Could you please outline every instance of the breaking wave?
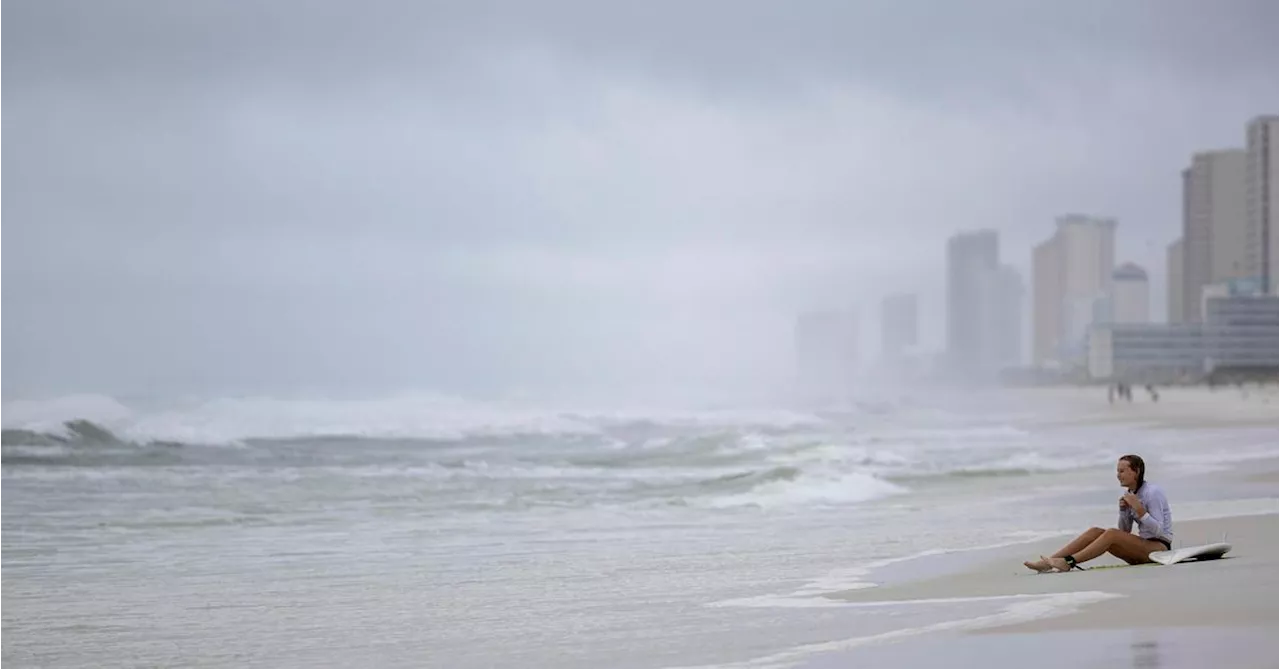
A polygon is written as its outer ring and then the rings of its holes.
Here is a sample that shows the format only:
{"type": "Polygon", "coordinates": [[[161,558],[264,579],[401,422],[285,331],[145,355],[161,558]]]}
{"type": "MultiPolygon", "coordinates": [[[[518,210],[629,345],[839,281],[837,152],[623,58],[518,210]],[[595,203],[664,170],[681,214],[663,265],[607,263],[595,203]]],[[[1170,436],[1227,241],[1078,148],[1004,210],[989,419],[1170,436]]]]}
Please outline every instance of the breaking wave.
{"type": "Polygon", "coordinates": [[[1015,425],[933,422],[904,408],[877,406],[871,412],[812,413],[767,409],[570,411],[420,395],[361,401],[236,398],[142,411],[102,396],[75,396],[47,402],[10,402],[4,406],[3,458],[7,477],[12,466],[248,466],[277,469],[283,481],[322,475],[376,476],[444,506],[523,508],[532,506],[673,505],[716,509],[846,505],[890,497],[928,481],[957,477],[995,477],[1060,471],[1106,464],[1113,456],[1108,447],[1062,450],[1015,425]]]}
{"type": "Polygon", "coordinates": [[[482,403],[435,395],[410,395],[371,400],[307,400],[264,398],[227,398],[149,412],[138,412],[107,396],[77,395],[46,401],[7,401],[3,408],[5,428],[49,435],[64,432],[69,421],[90,422],[131,441],[161,441],[200,444],[235,444],[248,440],[341,437],[388,439],[459,440],[480,437],[515,437],[535,435],[597,435],[607,430],[639,434],[670,429],[756,428],[770,432],[826,423],[816,415],[786,410],[751,410],[729,409],[693,411],[661,410],[633,410],[602,412],[569,411],[500,403],[482,403]]]}

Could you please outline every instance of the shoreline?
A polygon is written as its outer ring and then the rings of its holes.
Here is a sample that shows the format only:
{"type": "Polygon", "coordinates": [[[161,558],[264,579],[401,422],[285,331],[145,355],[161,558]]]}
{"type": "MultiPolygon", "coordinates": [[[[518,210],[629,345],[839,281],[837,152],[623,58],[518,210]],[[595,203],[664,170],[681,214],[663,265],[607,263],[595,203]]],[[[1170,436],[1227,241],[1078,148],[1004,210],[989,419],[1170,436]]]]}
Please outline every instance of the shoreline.
{"type": "Polygon", "coordinates": [[[868,566],[860,585],[842,591],[764,598],[756,605],[798,608],[866,607],[909,619],[933,607],[970,609],[970,613],[938,623],[922,618],[894,631],[868,634],[806,646],[728,666],[821,669],[849,666],[933,667],[939,657],[955,658],[964,666],[1021,667],[1026,653],[1045,657],[1038,667],[1103,666],[1131,656],[1137,666],[1198,667],[1231,658],[1228,667],[1278,667],[1275,639],[1280,562],[1277,463],[1276,458],[1236,463],[1228,470],[1205,472],[1201,485],[1233,492],[1232,499],[1213,498],[1208,508],[1175,516],[1175,548],[1218,542],[1224,533],[1233,550],[1222,559],[1173,565],[1127,565],[1108,554],[1084,564],[1089,570],[1036,575],[1021,562],[1057,550],[1075,535],[1070,533],[979,548],[932,551],[868,566]]]}
{"type": "Polygon", "coordinates": [[[952,573],[826,595],[833,605],[876,606],[992,601],[1007,597],[1010,602],[1000,613],[957,620],[944,624],[834,643],[792,665],[812,669],[857,665],[918,667],[935,666],[937,656],[964,658],[964,665],[979,663],[990,668],[1025,666],[1011,647],[1047,655],[1041,666],[1089,666],[1116,661],[1117,656],[1151,654],[1161,661],[1137,666],[1200,666],[1198,660],[1230,658],[1230,667],[1277,667],[1276,642],[1280,513],[1273,511],[1176,521],[1175,532],[1191,540],[1175,541],[1175,548],[1206,543],[1199,538],[1226,533],[1233,550],[1222,559],[1173,565],[1128,565],[1108,554],[1086,563],[1087,571],[1039,574],[1027,570],[1020,561],[1057,550],[1070,536],[1030,541],[984,551],[983,559],[952,573]],[[1131,640],[1145,638],[1140,651],[1131,640]],[[912,643],[895,643],[910,636],[912,643]]]}
{"type": "MultiPolygon", "coordinates": [[[[1022,565],[1022,560],[1056,551],[1070,535],[1003,546],[989,551],[995,554],[956,575],[946,574],[905,582],[827,594],[827,598],[842,602],[908,602],[923,599],[952,599],[1069,593],[1103,586],[1120,594],[1129,594],[1134,584],[1146,583],[1152,576],[1127,580],[1130,575],[1154,571],[1169,572],[1216,564],[1234,564],[1233,568],[1276,561],[1278,512],[1270,512],[1183,521],[1177,524],[1180,534],[1198,537],[1226,532],[1234,549],[1219,561],[1191,562],[1165,567],[1153,564],[1129,565],[1107,554],[1085,564],[1089,569],[1064,573],[1036,574],[1022,565]]],[[[1271,580],[1275,581],[1278,572],[1271,570],[1271,580]]],[[[1181,545],[1196,545],[1202,542],[1195,540],[1181,545]]]]}
{"type": "Polygon", "coordinates": [[[991,551],[999,555],[957,574],[825,595],[831,606],[909,608],[913,605],[947,605],[1007,602],[998,612],[797,648],[740,665],[816,669],[855,666],[934,667],[941,655],[965,665],[1000,669],[1026,666],[1025,652],[1044,657],[1036,666],[1067,667],[1113,665],[1121,655],[1160,657],[1155,664],[1140,662],[1134,666],[1199,667],[1206,661],[1229,658],[1231,667],[1277,667],[1275,632],[1277,624],[1277,512],[1266,513],[1182,522],[1188,533],[1224,530],[1242,538],[1230,540],[1232,551],[1223,559],[1172,565],[1127,565],[1107,554],[1088,563],[1090,570],[1035,575],[1019,563],[1029,555],[1055,550],[1062,544],[1056,539],[1030,542],[991,551]]]}
{"type": "MultiPolygon", "coordinates": [[[[1263,502],[1270,507],[1231,514],[1200,516],[1176,522],[1175,548],[1211,543],[1224,531],[1233,550],[1223,559],[1164,566],[1154,564],[1128,565],[1108,554],[1086,563],[1088,570],[1036,575],[1020,563],[1036,555],[1050,553],[1072,538],[1071,534],[953,550],[942,549],[865,565],[860,582],[841,592],[797,591],[789,595],[763,595],[719,604],[788,609],[867,608],[905,617],[932,607],[975,606],[973,615],[795,647],[752,659],[703,667],[832,669],[849,666],[934,667],[938,656],[958,653],[990,669],[1022,667],[1025,663],[1005,655],[1010,644],[1026,646],[1036,652],[1059,648],[1071,661],[1060,666],[1094,666],[1113,662],[1115,654],[1129,651],[1126,640],[1133,635],[1164,639],[1163,647],[1174,647],[1189,633],[1199,645],[1185,653],[1189,657],[1219,657],[1226,646],[1249,649],[1239,666],[1275,666],[1274,630],[1277,624],[1277,543],[1280,515],[1273,498],[1238,500],[1242,504],[1263,502]],[[893,582],[877,582],[876,574],[904,565],[931,566],[926,575],[893,582]],[[1108,637],[1111,643],[1092,646],[1093,655],[1083,657],[1068,655],[1108,637]],[[964,564],[960,569],[938,569],[945,561],[958,557],[964,564]],[[1000,607],[987,613],[977,609],[995,604],[1000,607]],[[1214,598],[1228,592],[1231,599],[1214,598]]],[[[1160,667],[1203,666],[1163,662],[1160,667]]]]}

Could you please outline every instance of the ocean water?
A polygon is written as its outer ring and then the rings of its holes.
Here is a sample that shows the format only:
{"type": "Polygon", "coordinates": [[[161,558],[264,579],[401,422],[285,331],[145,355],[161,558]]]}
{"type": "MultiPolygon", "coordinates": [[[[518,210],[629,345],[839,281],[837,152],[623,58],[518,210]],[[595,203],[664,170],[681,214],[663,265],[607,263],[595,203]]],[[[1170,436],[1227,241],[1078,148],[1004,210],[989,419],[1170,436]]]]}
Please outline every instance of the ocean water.
{"type": "MultiPolygon", "coordinates": [[[[545,667],[789,666],[811,653],[949,629],[1051,615],[1106,595],[1085,593],[1024,601],[1007,598],[891,605],[840,605],[822,595],[875,584],[888,567],[928,556],[1022,542],[1108,521],[1117,494],[1112,466],[1122,452],[1143,453],[1154,479],[1173,481],[1233,463],[1275,459],[1275,427],[1181,431],[1075,424],[1057,408],[1014,393],[940,399],[903,396],[825,412],[770,408],[592,409],[480,403],[428,395],[363,401],[232,399],[139,407],[92,395],[5,404],[3,456],[3,659],[17,666],[545,667]]],[[[1198,512],[1174,496],[1174,513],[1198,512]]]]}

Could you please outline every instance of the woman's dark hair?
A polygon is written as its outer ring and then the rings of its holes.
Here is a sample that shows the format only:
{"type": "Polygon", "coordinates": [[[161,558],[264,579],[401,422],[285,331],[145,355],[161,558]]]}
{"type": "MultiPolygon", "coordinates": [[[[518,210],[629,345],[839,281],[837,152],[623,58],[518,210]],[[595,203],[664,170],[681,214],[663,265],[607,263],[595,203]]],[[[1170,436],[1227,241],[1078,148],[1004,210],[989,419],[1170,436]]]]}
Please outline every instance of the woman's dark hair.
{"type": "Polygon", "coordinates": [[[1135,491],[1141,488],[1145,481],[1145,464],[1143,460],[1139,455],[1127,454],[1120,457],[1119,460],[1127,462],[1130,468],[1134,470],[1137,474],[1137,484],[1135,487],[1135,491]]]}

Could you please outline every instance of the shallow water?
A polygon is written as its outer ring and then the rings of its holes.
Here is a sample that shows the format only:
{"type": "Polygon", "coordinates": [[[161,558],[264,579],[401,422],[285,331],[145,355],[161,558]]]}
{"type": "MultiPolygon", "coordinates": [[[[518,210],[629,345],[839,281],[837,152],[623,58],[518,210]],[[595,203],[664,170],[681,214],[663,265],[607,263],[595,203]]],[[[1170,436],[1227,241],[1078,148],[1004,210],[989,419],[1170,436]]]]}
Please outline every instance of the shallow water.
{"type": "Polygon", "coordinates": [[[1021,541],[1100,522],[1116,498],[1111,470],[1116,452],[1147,452],[1152,469],[1173,479],[1221,462],[1222,455],[1274,458],[1275,428],[1183,432],[1066,426],[1035,406],[991,411],[948,411],[907,403],[860,412],[726,411],[671,413],[554,414],[452,405],[447,435],[420,416],[398,418],[395,409],[368,403],[306,426],[306,408],[272,403],[290,429],[270,428],[267,409],[226,402],[154,414],[119,410],[102,423],[116,443],[82,443],[44,423],[5,425],[47,431],[64,441],[45,446],[5,438],[3,475],[4,659],[18,666],[563,666],[657,667],[743,661],[803,646],[998,613],[1004,604],[974,602],[888,609],[811,606],[813,595],[866,585],[875,568],[923,553],[1021,541]],[[367,423],[400,425],[396,434],[349,436],[367,423]]]}

